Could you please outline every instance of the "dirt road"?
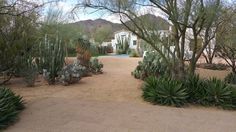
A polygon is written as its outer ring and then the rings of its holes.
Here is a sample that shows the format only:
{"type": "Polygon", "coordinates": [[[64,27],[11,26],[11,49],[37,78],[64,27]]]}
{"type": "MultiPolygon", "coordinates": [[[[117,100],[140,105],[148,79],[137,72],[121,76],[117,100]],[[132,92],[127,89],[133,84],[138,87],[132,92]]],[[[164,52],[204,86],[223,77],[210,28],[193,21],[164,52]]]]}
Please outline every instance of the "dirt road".
{"type": "Polygon", "coordinates": [[[16,84],[12,83],[11,86],[15,92],[24,96],[27,103],[27,108],[21,113],[19,122],[7,129],[8,132],[201,132],[232,132],[236,131],[236,112],[222,110],[214,108],[208,108],[192,106],[184,108],[177,108],[161,106],[154,106],[143,101],[141,97],[141,91],[140,89],[142,82],[133,78],[130,73],[134,68],[136,66],[139,59],[108,57],[99,58],[104,64],[104,74],[100,75],[84,78],[77,84],[71,85],[66,87],[58,85],[53,86],[41,85],[43,82],[38,82],[37,86],[33,88],[25,88],[23,84],[16,84]]]}

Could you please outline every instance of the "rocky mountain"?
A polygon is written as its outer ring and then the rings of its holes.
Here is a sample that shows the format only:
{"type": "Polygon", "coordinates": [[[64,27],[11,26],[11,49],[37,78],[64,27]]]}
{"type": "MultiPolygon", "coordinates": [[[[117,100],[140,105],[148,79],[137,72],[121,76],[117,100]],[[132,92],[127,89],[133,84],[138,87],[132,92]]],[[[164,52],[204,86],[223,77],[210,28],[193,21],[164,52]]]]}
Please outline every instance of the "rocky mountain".
{"type": "MultiPolygon", "coordinates": [[[[79,21],[71,24],[79,28],[85,34],[89,37],[94,37],[94,36],[97,31],[97,30],[106,28],[107,29],[109,30],[109,37],[108,35],[107,40],[111,39],[113,37],[113,33],[117,31],[125,28],[122,24],[114,23],[111,22],[103,19],[98,19],[94,20],[89,20],[79,21]]],[[[148,20],[156,24],[154,25],[159,25],[160,29],[168,29],[169,25],[169,23],[164,19],[160,17],[155,16],[150,14],[145,14],[147,15],[140,16],[141,19],[148,20]]],[[[129,21],[125,22],[128,24],[131,24],[131,22],[129,21]]]]}

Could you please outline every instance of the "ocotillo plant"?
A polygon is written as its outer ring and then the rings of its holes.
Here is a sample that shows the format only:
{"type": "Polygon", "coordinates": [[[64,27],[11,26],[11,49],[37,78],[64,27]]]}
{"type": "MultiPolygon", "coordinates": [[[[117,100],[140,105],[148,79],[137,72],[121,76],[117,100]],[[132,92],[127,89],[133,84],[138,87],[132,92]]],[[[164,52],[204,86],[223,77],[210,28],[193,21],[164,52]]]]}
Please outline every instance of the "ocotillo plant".
{"type": "Polygon", "coordinates": [[[64,64],[65,54],[65,49],[63,43],[59,39],[58,35],[53,41],[53,39],[51,40],[47,38],[47,35],[45,35],[44,41],[41,42],[39,46],[39,65],[43,71],[43,75],[46,80],[49,84],[54,84],[59,71],[63,68],[64,64]]]}

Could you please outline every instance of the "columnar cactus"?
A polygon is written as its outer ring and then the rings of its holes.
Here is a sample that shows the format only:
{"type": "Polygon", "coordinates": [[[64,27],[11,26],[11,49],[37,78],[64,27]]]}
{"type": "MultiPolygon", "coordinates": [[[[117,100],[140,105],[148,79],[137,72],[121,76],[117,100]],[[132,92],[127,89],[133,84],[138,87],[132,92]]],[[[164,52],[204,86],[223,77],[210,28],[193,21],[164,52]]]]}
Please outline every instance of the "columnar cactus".
{"type": "Polygon", "coordinates": [[[53,41],[54,40],[50,41],[47,37],[47,35],[45,35],[44,41],[40,43],[39,48],[39,56],[40,56],[39,60],[39,64],[44,73],[43,72],[44,77],[49,84],[54,84],[55,82],[56,77],[58,76],[58,72],[62,69],[64,65],[65,53],[65,48],[63,44],[59,39],[57,35],[56,39],[53,41]]]}

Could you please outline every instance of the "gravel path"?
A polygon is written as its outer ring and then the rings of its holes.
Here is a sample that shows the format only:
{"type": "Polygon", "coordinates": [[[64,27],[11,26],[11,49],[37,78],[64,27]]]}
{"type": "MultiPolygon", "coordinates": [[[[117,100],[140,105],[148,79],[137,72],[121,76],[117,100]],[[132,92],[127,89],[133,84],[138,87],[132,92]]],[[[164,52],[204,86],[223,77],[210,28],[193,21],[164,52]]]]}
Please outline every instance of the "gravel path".
{"type": "Polygon", "coordinates": [[[140,59],[130,58],[106,57],[102,57],[101,59],[104,64],[104,74],[90,77],[84,78],[77,84],[71,85],[66,87],[58,85],[52,86],[45,85],[42,81],[38,82],[36,87],[32,88],[25,88],[23,84],[15,83],[11,84],[12,89],[17,93],[23,95],[27,103],[27,108],[21,113],[19,122],[7,129],[8,132],[201,132],[236,132],[236,112],[222,110],[214,108],[207,108],[194,106],[190,106],[186,108],[177,108],[161,106],[153,106],[143,101],[141,97],[141,89],[140,89],[142,82],[133,78],[130,74],[140,59]]]}

